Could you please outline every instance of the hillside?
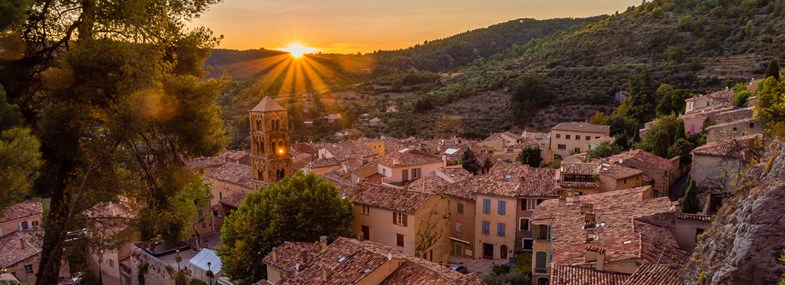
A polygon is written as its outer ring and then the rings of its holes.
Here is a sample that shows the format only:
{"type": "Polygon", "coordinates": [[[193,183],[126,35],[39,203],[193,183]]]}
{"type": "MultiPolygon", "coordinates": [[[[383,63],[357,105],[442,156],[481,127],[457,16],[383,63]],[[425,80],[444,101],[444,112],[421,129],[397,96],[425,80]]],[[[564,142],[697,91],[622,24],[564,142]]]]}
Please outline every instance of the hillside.
{"type": "Polygon", "coordinates": [[[524,45],[533,39],[542,37],[567,28],[584,25],[602,19],[598,15],[598,17],[572,19],[572,18],[541,20],[529,19],[519,19],[506,22],[479,29],[469,31],[445,38],[429,41],[404,49],[388,51],[378,51],[373,54],[375,65],[372,73],[377,76],[398,72],[426,71],[435,72],[445,71],[463,67],[477,61],[487,59],[514,46],[524,45]]]}
{"type": "MultiPolygon", "coordinates": [[[[656,81],[690,89],[697,93],[721,88],[732,82],[739,82],[763,75],[768,60],[785,58],[785,34],[778,32],[785,29],[785,1],[700,0],[678,1],[663,0],[651,2],[579,27],[532,40],[525,46],[515,46],[483,63],[465,69],[444,87],[426,97],[438,106],[461,103],[463,96],[491,91],[507,93],[521,75],[533,74],[545,81],[555,95],[550,107],[529,118],[524,118],[524,126],[544,130],[560,121],[571,120],[584,120],[588,117],[562,106],[596,105],[611,107],[617,103],[612,99],[615,92],[625,90],[630,77],[641,69],[647,69],[656,81]]],[[[479,121],[468,126],[473,131],[461,135],[502,130],[503,125],[483,125],[479,121]]],[[[422,133],[433,133],[431,125],[423,124],[417,127],[422,133]]],[[[429,113],[428,117],[440,115],[429,113]]]]}

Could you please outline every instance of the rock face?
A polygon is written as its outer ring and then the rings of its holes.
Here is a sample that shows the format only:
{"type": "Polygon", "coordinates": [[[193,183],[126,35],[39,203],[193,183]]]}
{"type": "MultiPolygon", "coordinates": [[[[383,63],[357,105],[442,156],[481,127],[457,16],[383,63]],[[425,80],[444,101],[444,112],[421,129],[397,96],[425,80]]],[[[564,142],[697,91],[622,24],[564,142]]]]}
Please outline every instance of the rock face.
{"type": "Polygon", "coordinates": [[[734,197],[727,201],[719,212],[713,227],[702,236],[685,271],[684,280],[686,284],[729,284],[778,284],[785,267],[778,259],[785,247],[785,144],[776,140],[769,147],[760,163],[750,169],[740,186],[734,189],[734,197]]]}

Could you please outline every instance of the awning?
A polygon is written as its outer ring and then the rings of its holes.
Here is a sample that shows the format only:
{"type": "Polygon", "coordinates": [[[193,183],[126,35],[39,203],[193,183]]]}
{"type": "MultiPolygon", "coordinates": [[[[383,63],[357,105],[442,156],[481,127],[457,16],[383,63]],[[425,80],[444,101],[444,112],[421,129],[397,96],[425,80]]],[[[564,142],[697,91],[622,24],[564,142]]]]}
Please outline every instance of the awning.
{"type": "Polygon", "coordinates": [[[217,256],[216,252],[210,249],[203,249],[192,258],[189,261],[190,265],[200,269],[203,271],[212,270],[213,273],[217,275],[220,271],[222,266],[220,258],[217,256]],[[208,261],[211,264],[208,268],[208,261]]]}

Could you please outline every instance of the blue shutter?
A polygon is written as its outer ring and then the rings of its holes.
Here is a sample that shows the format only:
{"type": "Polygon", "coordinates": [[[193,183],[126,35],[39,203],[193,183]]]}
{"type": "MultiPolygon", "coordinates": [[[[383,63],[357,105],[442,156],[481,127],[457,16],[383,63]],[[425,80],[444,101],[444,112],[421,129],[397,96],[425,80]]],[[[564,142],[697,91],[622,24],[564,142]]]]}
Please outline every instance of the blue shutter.
{"type": "Polygon", "coordinates": [[[506,211],[506,201],[499,200],[498,203],[498,207],[497,211],[499,215],[505,215],[506,211]]]}
{"type": "Polygon", "coordinates": [[[497,226],[497,235],[501,237],[504,237],[506,232],[505,230],[505,226],[507,226],[503,223],[498,223],[497,226]]]}
{"type": "Polygon", "coordinates": [[[490,199],[484,199],[483,202],[483,213],[490,213],[490,199]]]}
{"type": "Polygon", "coordinates": [[[488,234],[489,232],[490,225],[489,221],[482,221],[482,231],[484,234],[488,234]]]}

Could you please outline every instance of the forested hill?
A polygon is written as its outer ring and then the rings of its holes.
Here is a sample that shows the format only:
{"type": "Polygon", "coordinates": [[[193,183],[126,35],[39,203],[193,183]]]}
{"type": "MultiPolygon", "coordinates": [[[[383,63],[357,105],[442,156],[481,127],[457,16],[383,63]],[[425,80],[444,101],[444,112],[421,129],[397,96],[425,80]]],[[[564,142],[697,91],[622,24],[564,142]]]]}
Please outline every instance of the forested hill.
{"type": "Polygon", "coordinates": [[[373,53],[375,65],[373,70],[375,75],[384,75],[396,72],[421,71],[438,72],[463,67],[477,60],[487,59],[516,45],[524,45],[533,39],[551,34],[557,31],[597,21],[603,17],[597,15],[596,17],[575,19],[569,18],[544,20],[526,19],[519,19],[506,22],[479,29],[469,31],[445,38],[425,42],[405,49],[386,51],[378,51],[373,53]]]}
{"type": "MultiPolygon", "coordinates": [[[[472,98],[476,94],[494,91],[509,95],[519,77],[529,74],[542,80],[554,96],[549,106],[542,107],[540,112],[525,118],[513,118],[524,126],[545,129],[563,120],[585,120],[595,110],[600,110],[615,106],[614,93],[626,90],[628,80],[642,69],[648,70],[656,83],[666,83],[695,92],[704,92],[762,76],[769,60],[783,61],[785,55],[785,0],[768,1],[760,0],[658,0],[640,5],[574,29],[566,29],[541,38],[534,39],[522,46],[514,46],[502,54],[464,70],[450,84],[426,97],[433,106],[445,106],[426,111],[447,114],[461,113],[450,106],[472,98]]],[[[496,131],[510,126],[499,122],[500,112],[495,111],[485,114],[476,114],[464,120],[463,129],[472,136],[471,130],[496,131]]],[[[426,126],[415,126],[419,132],[432,133],[426,126]]],[[[498,104],[493,110],[510,105],[498,104]]]]}

